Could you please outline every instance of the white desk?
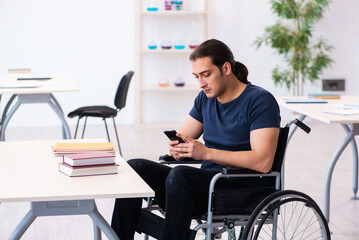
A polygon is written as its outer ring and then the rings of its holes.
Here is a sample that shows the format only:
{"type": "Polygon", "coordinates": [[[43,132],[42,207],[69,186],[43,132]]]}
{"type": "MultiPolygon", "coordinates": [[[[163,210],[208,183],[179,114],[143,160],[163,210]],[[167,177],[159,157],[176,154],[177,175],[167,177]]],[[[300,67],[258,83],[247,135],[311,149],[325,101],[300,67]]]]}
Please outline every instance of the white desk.
{"type": "MultiPolygon", "coordinates": [[[[72,215],[83,214],[88,214],[92,219],[94,223],[94,229],[95,239],[101,239],[101,233],[98,228],[99,227],[109,239],[118,239],[109,225],[97,210],[94,199],[99,198],[119,198],[150,197],[154,196],[154,192],[134,171],[119,155],[115,161],[120,165],[118,174],[97,176],[81,177],[69,177],[58,171],[58,163],[62,161],[60,157],[55,158],[51,148],[56,141],[24,141],[22,142],[0,142],[0,202],[8,202],[31,201],[31,208],[9,238],[10,240],[19,239],[35,219],[39,216],[72,215]]],[[[79,140],[76,142],[82,142],[85,140],[79,140]]]]}
{"type": "MultiPolygon", "coordinates": [[[[330,201],[330,188],[332,175],[337,161],[342,153],[349,143],[351,143],[353,155],[353,189],[354,195],[352,199],[358,199],[356,195],[358,188],[358,152],[356,142],[354,137],[359,134],[359,115],[347,115],[345,116],[333,114],[323,113],[323,110],[332,110],[336,108],[332,105],[359,103],[359,96],[342,96],[341,99],[327,99],[328,103],[302,103],[304,104],[296,103],[286,104],[280,99],[287,98],[294,98],[292,97],[281,97],[277,98],[279,105],[283,107],[294,111],[300,113],[299,120],[304,120],[307,116],[329,124],[341,124],[347,134],[345,138],[334,154],[327,169],[324,190],[324,199],[323,212],[329,223],[330,201]]],[[[296,126],[291,129],[288,139],[290,139],[296,128],[296,126]]],[[[299,99],[304,97],[296,97],[299,99]]]]}
{"type": "Polygon", "coordinates": [[[17,77],[34,77],[34,75],[24,74],[13,74],[0,77],[0,98],[2,94],[12,94],[9,100],[6,104],[3,111],[1,119],[0,137],[0,141],[5,141],[5,130],[11,118],[22,103],[23,104],[46,103],[50,105],[50,106],[60,119],[62,124],[63,134],[63,139],[71,139],[71,135],[69,127],[66,121],[60,105],[52,93],[59,92],[67,92],[78,91],[78,89],[74,82],[69,78],[64,76],[52,76],[51,80],[34,81],[30,80],[17,81],[17,77]],[[16,98],[18,100],[13,104],[13,103],[16,98]],[[41,86],[34,87],[36,84],[41,86]],[[17,84],[22,84],[18,86],[17,84]]]}

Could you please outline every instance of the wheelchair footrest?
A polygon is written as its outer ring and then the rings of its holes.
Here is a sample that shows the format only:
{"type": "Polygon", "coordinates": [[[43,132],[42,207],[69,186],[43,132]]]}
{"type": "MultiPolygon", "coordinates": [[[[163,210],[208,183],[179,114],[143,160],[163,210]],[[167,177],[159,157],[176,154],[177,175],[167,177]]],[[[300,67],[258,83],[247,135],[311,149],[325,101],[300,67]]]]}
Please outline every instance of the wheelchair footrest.
{"type": "MultiPolygon", "coordinates": [[[[139,234],[144,233],[156,239],[160,239],[161,237],[164,224],[164,218],[161,217],[147,210],[143,209],[141,211],[140,218],[136,230],[139,234]]],[[[189,229],[188,232],[188,239],[190,240],[194,240],[197,232],[193,230],[189,229]]]]}

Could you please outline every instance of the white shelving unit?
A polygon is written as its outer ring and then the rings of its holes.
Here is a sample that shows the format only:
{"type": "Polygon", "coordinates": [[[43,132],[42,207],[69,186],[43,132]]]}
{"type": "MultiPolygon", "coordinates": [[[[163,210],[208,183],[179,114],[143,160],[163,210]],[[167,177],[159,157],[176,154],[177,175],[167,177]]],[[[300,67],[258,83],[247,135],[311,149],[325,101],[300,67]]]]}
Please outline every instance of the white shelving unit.
{"type": "Polygon", "coordinates": [[[207,39],[211,36],[210,29],[211,0],[183,0],[182,10],[165,10],[165,1],[136,0],[136,53],[135,71],[136,93],[136,123],[161,123],[182,122],[187,115],[193,104],[194,99],[200,90],[191,72],[191,64],[189,60],[189,56],[192,50],[189,46],[195,42],[199,43],[207,39]],[[176,87],[174,83],[181,78],[185,83],[183,87],[176,87]],[[157,11],[148,11],[149,4],[155,4],[158,9],[157,11]],[[158,85],[164,81],[170,85],[163,87],[158,85]],[[171,49],[163,49],[162,46],[171,45],[171,49]],[[150,50],[149,45],[158,47],[155,49],[150,50]],[[185,49],[175,49],[175,47],[183,46],[185,49]]]}

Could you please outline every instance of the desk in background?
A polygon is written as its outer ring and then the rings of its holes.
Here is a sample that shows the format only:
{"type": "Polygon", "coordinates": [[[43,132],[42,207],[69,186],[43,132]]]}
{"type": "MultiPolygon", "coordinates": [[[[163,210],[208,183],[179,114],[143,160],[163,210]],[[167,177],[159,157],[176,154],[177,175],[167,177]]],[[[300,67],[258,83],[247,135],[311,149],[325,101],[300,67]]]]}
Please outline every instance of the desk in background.
{"type": "MultiPolygon", "coordinates": [[[[351,143],[353,155],[353,190],[354,194],[353,199],[358,199],[356,195],[358,188],[358,151],[355,136],[359,134],[359,115],[340,115],[325,113],[322,111],[327,110],[332,110],[336,108],[335,105],[352,104],[359,104],[359,96],[342,96],[341,99],[326,99],[329,103],[285,103],[282,99],[288,98],[293,99],[297,98],[299,100],[306,97],[278,97],[277,99],[280,106],[296,112],[301,115],[297,118],[300,120],[304,120],[307,116],[329,124],[341,124],[347,135],[332,157],[327,170],[324,189],[324,199],[323,212],[329,223],[330,207],[330,188],[332,176],[335,166],[340,156],[349,143],[351,143]]],[[[288,138],[288,142],[296,129],[296,126],[291,128],[288,138]]]]}
{"type": "MultiPolygon", "coordinates": [[[[154,197],[154,192],[118,154],[115,161],[119,164],[119,169],[118,174],[82,177],[69,177],[59,172],[58,165],[63,159],[59,157],[55,158],[51,148],[55,143],[55,141],[28,141],[14,142],[0,142],[0,202],[10,202],[31,201],[31,208],[27,214],[19,224],[10,237],[11,240],[20,239],[25,231],[38,216],[48,216],[67,215],[88,214],[92,219],[94,223],[94,229],[95,239],[101,239],[101,233],[98,228],[99,227],[109,239],[118,239],[110,226],[97,210],[94,199],[99,198],[131,198],[154,197]]],[[[65,140],[75,142],[90,142],[95,140],[65,140]]]]}
{"type": "Polygon", "coordinates": [[[24,80],[18,81],[17,78],[25,78],[34,77],[34,75],[24,74],[13,74],[0,77],[0,96],[4,94],[13,94],[5,106],[1,116],[0,141],[5,141],[5,134],[6,128],[10,120],[16,111],[20,106],[22,104],[47,103],[57,115],[62,123],[63,137],[65,139],[71,139],[71,133],[63,112],[59,103],[53,95],[56,92],[69,92],[78,91],[78,88],[70,78],[62,76],[52,76],[50,80],[24,80]]]}

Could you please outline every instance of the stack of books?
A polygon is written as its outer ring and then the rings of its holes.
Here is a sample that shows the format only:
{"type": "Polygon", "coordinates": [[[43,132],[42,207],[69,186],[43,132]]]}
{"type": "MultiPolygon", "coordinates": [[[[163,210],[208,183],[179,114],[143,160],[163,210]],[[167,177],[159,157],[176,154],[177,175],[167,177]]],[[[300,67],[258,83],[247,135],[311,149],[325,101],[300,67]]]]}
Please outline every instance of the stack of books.
{"type": "Polygon", "coordinates": [[[56,143],[53,149],[55,156],[62,156],[63,160],[59,165],[59,171],[69,176],[88,176],[93,175],[116,174],[118,171],[118,165],[115,161],[115,151],[113,147],[113,143],[103,142],[99,143],[56,143]]]}

